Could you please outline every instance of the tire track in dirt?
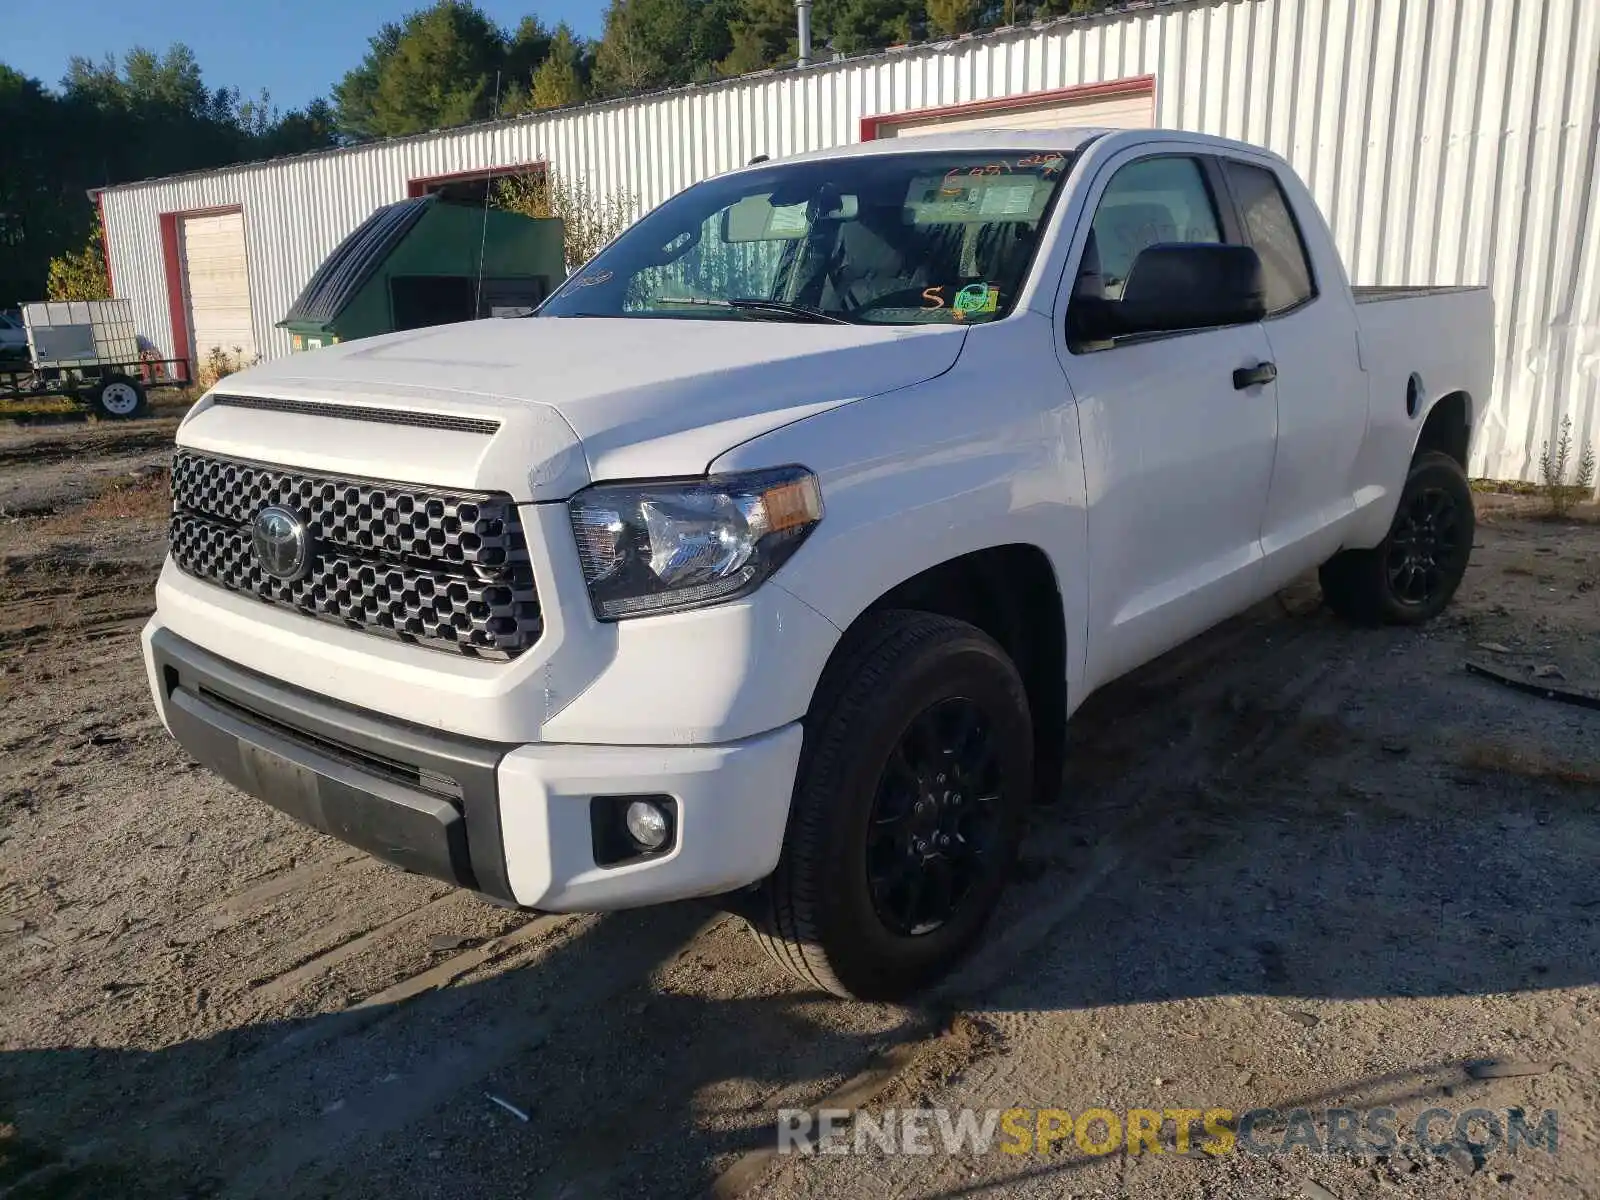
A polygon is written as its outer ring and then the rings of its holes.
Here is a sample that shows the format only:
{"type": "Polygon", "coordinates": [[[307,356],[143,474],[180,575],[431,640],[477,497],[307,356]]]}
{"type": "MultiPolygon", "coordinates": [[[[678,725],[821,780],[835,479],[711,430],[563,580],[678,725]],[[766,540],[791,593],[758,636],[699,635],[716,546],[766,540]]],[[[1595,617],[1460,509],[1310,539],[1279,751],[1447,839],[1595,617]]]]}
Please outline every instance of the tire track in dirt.
{"type": "MultiPolygon", "coordinates": [[[[225,1076],[239,1080],[238,1088],[211,1087],[144,1117],[171,1151],[197,1140],[229,1147],[222,1164],[230,1194],[277,1194],[356,1151],[396,1135],[458,1095],[470,1095],[511,1060],[527,1062],[569,1028],[635,993],[651,997],[650,967],[727,937],[721,918],[675,942],[681,918],[636,919],[624,946],[607,946],[605,928],[589,917],[542,917],[443,962],[432,962],[337,1014],[322,1016],[225,1063],[225,1076]],[[374,1084],[377,1063],[405,1062],[404,1088],[374,1084]],[[456,986],[470,978],[504,981],[515,972],[525,976],[512,990],[456,986]],[[339,1096],[336,1110],[306,1110],[304,1096],[339,1096]],[[424,1027],[452,1030],[444,1042],[417,1039],[424,1027]],[[522,988],[539,1000],[522,1004],[522,988]]],[[[1076,776],[1099,795],[1084,811],[1048,810],[1028,849],[1056,875],[1071,873],[1071,888],[1057,878],[1017,889],[1029,918],[1000,926],[1006,931],[943,996],[965,996],[986,986],[984,972],[1000,969],[1052,932],[1118,863],[1159,805],[1193,795],[1194,779],[1233,767],[1238,782],[1249,778],[1246,768],[1292,730],[1292,714],[1276,719],[1229,707],[1222,698],[1253,665],[1237,648],[1262,634],[1260,624],[1222,631],[1124,689],[1083,722],[1076,741],[1097,743],[1076,776]],[[1128,753],[1178,742],[1116,780],[1128,753]],[[1086,856],[1073,844],[1087,833],[1092,844],[1086,856]]],[[[385,952],[406,928],[459,893],[445,893],[303,960],[256,986],[270,1009],[285,1007],[301,989],[335,973],[364,951],[385,952]]],[[[301,866],[232,895],[195,914],[203,924],[250,918],[311,895],[360,855],[301,866]]],[[[764,1016],[719,1050],[692,1040],[673,1049],[674,1056],[778,1061],[793,1027],[764,1016]]],[[[580,1136],[549,1183],[606,1195],[618,1181],[614,1139],[596,1138],[586,1154],[580,1136]]],[[[745,1116],[757,1128],[791,1100],[814,1101],[815,1086],[803,1076],[782,1072],[765,1099],[745,1116]]],[[[937,1038],[924,1023],[890,1044],[891,1059],[905,1068],[887,1071],[883,1087],[901,1084],[937,1038]]],[[[612,1131],[652,1123],[659,1092],[607,1111],[604,1126],[612,1131]]],[[[845,1060],[812,1066],[853,1076],[872,1055],[855,1047],[845,1060]]],[[[1313,637],[1303,628],[1280,651],[1313,637]]],[[[98,1140],[79,1149],[87,1157],[106,1145],[98,1140]]],[[[328,936],[325,925],[306,938],[328,936]]]]}
{"type": "MultiPolygon", "coordinates": [[[[1055,878],[1034,887],[1013,888],[991,928],[1004,929],[924,1001],[924,1019],[857,1075],[822,1100],[809,1104],[780,1096],[771,1098],[755,1116],[768,1119],[777,1108],[835,1109],[858,1113],[894,1092],[903,1103],[916,1103],[925,1088],[919,1076],[956,1021],[981,1022],[964,1007],[998,983],[1036,947],[1053,936],[1128,859],[1169,854],[1182,836],[1173,823],[1151,820],[1164,809],[1194,799],[1203,788],[1244,787],[1274,772],[1302,748],[1304,707],[1315,693],[1321,703],[1349,688],[1327,687],[1332,676],[1349,674],[1321,657],[1249,706],[1239,707],[1234,690],[1253,665],[1236,652],[1267,629],[1287,633],[1276,649],[1285,658],[1318,642],[1319,629],[1309,622],[1231,623],[1108,690],[1077,730],[1078,738],[1111,737],[1111,758],[1121,746],[1164,746],[1106,787],[1081,827],[1070,813],[1036,824],[1027,850],[1054,875],[1070,867],[1073,881],[1063,889],[1055,878]],[[1175,712],[1190,707],[1217,713],[1211,719],[1195,722],[1184,742],[1168,748],[1158,739],[1175,712]],[[1237,664],[1232,671],[1209,674],[1231,657],[1237,664]],[[941,1021],[933,1019],[940,1009],[956,1014],[941,1021]],[[1087,853],[1072,854],[1079,843],[1087,844],[1087,853]]],[[[735,1200],[793,1161],[775,1153],[777,1129],[771,1126],[757,1148],[742,1155],[717,1175],[709,1189],[715,1200],[735,1200]]],[[[971,1052],[963,1062],[939,1058],[939,1072],[953,1075],[983,1054],[983,1039],[967,1039],[971,1052]]]]}
{"type": "Polygon", "coordinates": [[[358,919],[341,916],[312,930],[287,949],[291,965],[279,973],[250,980],[254,1000],[272,1003],[283,1000],[306,984],[326,974],[342,963],[362,953],[414,923],[433,910],[463,902],[462,893],[447,889],[435,895],[425,903],[373,926],[366,926],[358,919]],[[307,957],[303,952],[310,946],[322,946],[307,957]]]}
{"type": "MultiPolygon", "coordinates": [[[[1151,814],[1165,804],[1183,804],[1205,778],[1243,783],[1280,761],[1275,749],[1291,744],[1301,704],[1328,675],[1325,664],[1297,672],[1287,685],[1261,701],[1272,709],[1264,714],[1226,701],[1253,664],[1240,650],[1273,633],[1281,652],[1313,644],[1319,631],[1308,622],[1282,622],[1270,609],[1266,619],[1233,623],[1180,650],[1104,696],[1074,725],[1076,741],[1100,745],[1078,747],[1077,767],[1095,773],[1085,757],[1101,758],[1117,771],[1128,748],[1164,747],[1181,734],[1177,751],[1164,750],[1100,787],[1095,805],[1082,814],[1063,808],[1043,810],[1026,847],[1034,862],[1045,861],[1050,878],[1014,886],[991,929],[1003,931],[948,982],[924,998],[879,1049],[834,1066],[848,1080],[820,1102],[809,1078],[782,1079],[743,1115],[756,1147],[737,1155],[712,1181],[712,1195],[725,1199],[749,1188],[771,1169],[777,1132],[769,1126],[776,1108],[858,1108],[889,1092],[916,1091],[923,1073],[960,1070],[960,1052],[950,1049],[952,1024],[979,1024],[961,1010],[963,1000],[992,986],[1093,896],[1098,886],[1146,841],[1151,814]],[[1190,708],[1213,715],[1202,721],[1188,721],[1190,708]],[[1087,854],[1074,844],[1088,841],[1087,854]]],[[[603,1195],[625,1190],[630,1166],[618,1162],[613,1150],[625,1130],[648,1126],[658,1117],[650,1097],[641,1104],[609,1112],[599,1128],[588,1127],[563,1141],[560,1178],[540,1180],[539,1195],[603,1195]]],[[[985,1052],[982,1038],[954,1039],[976,1056],[985,1052]]],[[[770,1061],[760,1047],[751,1047],[752,1059],[770,1061]]]]}
{"type": "Polygon", "coordinates": [[[8,444],[0,440],[0,467],[12,466],[41,467],[81,459],[101,459],[130,455],[146,451],[168,450],[172,448],[178,421],[167,417],[136,426],[116,426],[109,430],[74,427],[74,433],[19,439],[8,444]]]}

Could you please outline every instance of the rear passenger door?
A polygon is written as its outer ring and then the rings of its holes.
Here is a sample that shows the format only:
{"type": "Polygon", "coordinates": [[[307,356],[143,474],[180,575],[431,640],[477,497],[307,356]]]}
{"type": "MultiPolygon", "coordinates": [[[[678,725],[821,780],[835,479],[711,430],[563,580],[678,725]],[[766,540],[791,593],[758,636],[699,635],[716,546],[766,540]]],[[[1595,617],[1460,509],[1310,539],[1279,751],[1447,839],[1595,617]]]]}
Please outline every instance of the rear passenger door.
{"type": "Polygon", "coordinates": [[[1108,343],[1085,340],[1079,315],[1099,302],[1119,302],[1140,251],[1157,244],[1238,242],[1239,233],[1216,160],[1187,150],[1161,152],[1142,147],[1112,159],[1096,176],[1069,256],[1064,309],[1062,362],[1077,405],[1088,501],[1090,623],[1085,678],[1090,688],[1117,676],[1255,601],[1260,587],[1260,529],[1271,477],[1277,426],[1272,382],[1236,383],[1235,371],[1250,372],[1271,360],[1271,350],[1259,322],[1122,336],[1108,343]]]}
{"type": "MultiPolygon", "coordinates": [[[[1274,588],[1332,554],[1340,545],[1343,519],[1355,510],[1354,470],[1368,421],[1368,387],[1359,362],[1356,315],[1345,278],[1318,279],[1307,244],[1307,233],[1321,234],[1323,227],[1313,211],[1301,222],[1295,213],[1314,203],[1299,182],[1270,159],[1223,156],[1222,167],[1243,233],[1262,261],[1267,313],[1263,326],[1277,370],[1278,444],[1262,528],[1265,583],[1274,588]]],[[[1336,262],[1330,245],[1321,260],[1336,262]]]]}

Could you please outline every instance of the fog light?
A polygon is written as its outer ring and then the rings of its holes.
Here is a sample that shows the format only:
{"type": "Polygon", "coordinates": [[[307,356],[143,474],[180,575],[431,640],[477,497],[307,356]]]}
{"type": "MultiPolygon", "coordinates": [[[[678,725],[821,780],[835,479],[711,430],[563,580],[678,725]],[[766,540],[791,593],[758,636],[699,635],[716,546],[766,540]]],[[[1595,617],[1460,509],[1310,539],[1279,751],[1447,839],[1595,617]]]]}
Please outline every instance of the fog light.
{"type": "Polygon", "coordinates": [[[630,836],[645,850],[655,850],[665,845],[670,835],[671,827],[668,815],[657,805],[648,801],[636,800],[629,803],[625,813],[625,825],[630,836]]]}

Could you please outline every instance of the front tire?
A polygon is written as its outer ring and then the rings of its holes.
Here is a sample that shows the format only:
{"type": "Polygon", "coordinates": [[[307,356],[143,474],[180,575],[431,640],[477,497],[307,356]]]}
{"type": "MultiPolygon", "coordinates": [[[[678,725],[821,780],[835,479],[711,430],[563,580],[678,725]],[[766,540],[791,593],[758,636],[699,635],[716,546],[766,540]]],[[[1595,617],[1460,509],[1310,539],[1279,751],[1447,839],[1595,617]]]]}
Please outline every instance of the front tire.
{"type": "Polygon", "coordinates": [[[1361,624],[1421,624],[1438,615],[1453,598],[1468,565],[1475,535],[1475,516],[1470,487],[1463,468],[1452,458],[1439,452],[1424,452],[1412,464],[1388,535],[1375,549],[1343,551],[1324,564],[1319,572],[1325,599],[1338,615],[1361,624]]]}
{"type": "Polygon", "coordinates": [[[941,976],[965,954],[980,934],[1004,887],[1015,853],[1032,778],[1033,733],[1025,689],[1015,666],[997,643],[973,625],[925,613],[893,611],[872,616],[829,663],[806,721],[805,741],[782,858],[766,885],[754,931],[774,960],[805,982],[843,997],[879,1000],[899,998],[941,976]]]}

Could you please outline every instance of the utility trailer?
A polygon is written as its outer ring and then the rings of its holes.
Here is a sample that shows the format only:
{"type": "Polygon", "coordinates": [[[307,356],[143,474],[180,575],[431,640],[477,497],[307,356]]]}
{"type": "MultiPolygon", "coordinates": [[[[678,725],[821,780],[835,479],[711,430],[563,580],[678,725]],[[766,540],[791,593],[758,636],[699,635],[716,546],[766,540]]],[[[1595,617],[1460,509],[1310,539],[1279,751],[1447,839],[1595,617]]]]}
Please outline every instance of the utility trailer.
{"type": "Polygon", "coordinates": [[[130,300],[33,302],[23,306],[23,321],[27,334],[28,364],[0,372],[0,402],[67,397],[104,419],[130,419],[148,414],[148,393],[159,388],[188,386],[192,379],[189,360],[148,357],[140,352],[130,300]]]}

